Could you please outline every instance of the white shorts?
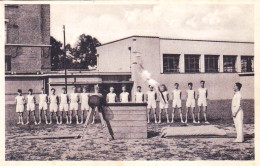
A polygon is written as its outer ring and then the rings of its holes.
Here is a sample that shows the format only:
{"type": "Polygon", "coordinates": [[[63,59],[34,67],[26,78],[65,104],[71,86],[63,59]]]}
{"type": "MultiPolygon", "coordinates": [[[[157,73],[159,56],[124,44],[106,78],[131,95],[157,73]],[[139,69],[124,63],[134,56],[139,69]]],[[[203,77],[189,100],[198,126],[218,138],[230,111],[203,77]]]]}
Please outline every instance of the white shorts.
{"type": "Polygon", "coordinates": [[[182,105],[181,100],[173,100],[172,105],[173,108],[177,108],[175,107],[180,108],[182,107],[182,105]]]}
{"type": "Polygon", "coordinates": [[[81,109],[82,111],[85,110],[89,110],[89,105],[86,103],[82,103],[81,105],[81,109]]]}
{"type": "Polygon", "coordinates": [[[20,113],[24,112],[24,105],[22,104],[18,104],[20,105],[16,105],[16,112],[20,113]]]}
{"type": "Polygon", "coordinates": [[[76,111],[78,110],[78,103],[70,103],[70,110],[73,111],[73,110],[76,111]]]}
{"type": "Polygon", "coordinates": [[[195,99],[187,99],[186,103],[186,107],[195,107],[195,99]]]}
{"type": "Polygon", "coordinates": [[[39,103],[39,111],[42,110],[47,110],[48,106],[47,108],[47,103],[46,102],[44,103],[39,103]]]}
{"type": "Polygon", "coordinates": [[[50,104],[50,112],[57,112],[58,110],[58,105],[56,104],[50,104]]]}
{"type": "Polygon", "coordinates": [[[151,101],[147,102],[147,108],[149,109],[153,108],[154,110],[156,107],[156,101],[151,101]]]}
{"type": "Polygon", "coordinates": [[[161,102],[159,104],[160,109],[167,109],[169,107],[168,104],[169,103],[165,103],[161,102]]]}
{"type": "Polygon", "coordinates": [[[59,110],[62,111],[66,111],[66,113],[69,109],[69,107],[67,103],[61,103],[59,107],[59,110]]]}
{"type": "Polygon", "coordinates": [[[197,105],[200,106],[207,106],[207,100],[205,99],[200,99],[199,97],[197,105]]]}
{"type": "Polygon", "coordinates": [[[27,111],[34,111],[35,109],[35,104],[33,103],[27,103],[27,111]]]}

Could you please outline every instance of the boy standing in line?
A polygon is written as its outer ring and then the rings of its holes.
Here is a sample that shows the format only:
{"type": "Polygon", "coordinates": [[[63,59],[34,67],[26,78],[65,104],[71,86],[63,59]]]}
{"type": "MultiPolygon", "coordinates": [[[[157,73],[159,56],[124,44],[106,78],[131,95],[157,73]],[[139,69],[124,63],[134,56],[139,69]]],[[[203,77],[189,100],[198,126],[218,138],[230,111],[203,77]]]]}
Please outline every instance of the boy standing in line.
{"type": "Polygon", "coordinates": [[[241,94],[240,90],[242,86],[242,84],[238,82],[236,84],[235,82],[234,89],[233,87],[235,93],[232,100],[232,112],[233,120],[235,125],[236,133],[237,131],[237,136],[235,140],[232,142],[238,142],[240,143],[244,141],[243,128],[243,111],[241,107],[241,94]]]}
{"type": "Polygon", "coordinates": [[[171,123],[174,123],[174,118],[175,110],[178,109],[180,115],[181,123],[184,123],[182,116],[182,111],[181,107],[182,109],[181,98],[181,90],[177,89],[179,88],[179,84],[177,83],[175,83],[175,88],[172,93],[173,99],[172,105],[173,109],[172,115],[172,119],[171,123]]]}
{"type": "Polygon", "coordinates": [[[62,88],[62,92],[60,96],[60,100],[59,111],[61,111],[60,117],[60,121],[59,124],[62,124],[62,118],[64,117],[64,113],[66,117],[66,124],[70,123],[69,122],[68,119],[69,113],[68,100],[69,102],[68,94],[67,96],[66,89],[64,88],[62,88]]]}
{"type": "Polygon", "coordinates": [[[47,103],[48,101],[48,97],[46,93],[45,94],[45,90],[43,87],[41,90],[41,94],[39,94],[39,123],[37,124],[41,124],[42,115],[44,114],[45,119],[45,123],[48,124],[47,115],[47,111],[48,107],[47,103]]]}
{"type": "Polygon", "coordinates": [[[27,109],[28,113],[27,118],[27,123],[25,124],[29,124],[30,118],[31,113],[33,113],[34,120],[34,124],[37,125],[35,114],[35,104],[36,102],[35,97],[36,96],[32,95],[33,90],[31,89],[29,89],[28,92],[29,94],[27,96],[27,109]]]}
{"type": "Polygon", "coordinates": [[[71,125],[72,121],[72,117],[73,111],[76,115],[76,123],[79,124],[78,111],[79,110],[78,107],[79,97],[77,92],[76,94],[76,87],[73,87],[72,89],[73,91],[70,95],[70,112],[71,110],[70,117],[70,122],[69,122],[71,125]]]}
{"type": "Polygon", "coordinates": [[[88,89],[86,85],[84,88],[83,86],[83,93],[80,94],[81,107],[82,115],[82,116],[80,124],[82,124],[84,119],[85,113],[86,111],[86,115],[89,111],[89,106],[88,102],[90,94],[88,93],[88,89]]]}
{"type": "Polygon", "coordinates": [[[18,95],[15,97],[16,107],[16,111],[18,114],[18,123],[16,124],[20,124],[24,125],[23,118],[23,114],[24,110],[25,100],[24,96],[22,96],[22,90],[20,89],[17,90],[18,95]]]}
{"type": "Polygon", "coordinates": [[[130,93],[126,92],[126,86],[122,86],[122,93],[120,95],[120,101],[123,103],[128,103],[129,101],[129,94],[130,93]]]}
{"type": "Polygon", "coordinates": [[[207,100],[208,92],[206,88],[205,87],[205,81],[200,81],[200,86],[201,86],[198,90],[198,104],[197,102],[198,106],[198,123],[200,123],[200,116],[201,108],[201,106],[204,114],[205,122],[207,124],[209,124],[209,122],[207,120],[207,100]]]}
{"type": "Polygon", "coordinates": [[[157,122],[156,113],[156,103],[157,95],[152,86],[150,84],[149,86],[150,90],[149,91],[148,90],[146,94],[147,108],[147,115],[148,121],[146,122],[150,123],[150,112],[152,111],[154,114],[155,123],[159,123],[157,122]]]}
{"type": "Polygon", "coordinates": [[[161,123],[161,121],[162,111],[165,110],[167,121],[167,123],[170,123],[169,118],[168,112],[168,108],[169,94],[165,85],[163,83],[159,88],[159,90],[161,94],[160,101],[160,105],[159,103],[160,107],[159,118],[159,122],[157,123],[161,123]]]}
{"type": "Polygon", "coordinates": [[[114,88],[112,85],[110,88],[110,91],[107,95],[106,99],[107,103],[115,103],[116,101],[116,93],[114,93],[114,88]]]}
{"type": "Polygon", "coordinates": [[[59,124],[57,110],[58,112],[58,97],[55,93],[56,90],[53,88],[51,90],[51,93],[48,98],[48,102],[50,103],[50,114],[51,112],[50,116],[50,120],[49,124],[52,124],[52,120],[55,113],[56,121],[56,123],[59,124]]]}
{"type": "Polygon", "coordinates": [[[187,93],[186,109],[186,118],[185,123],[187,123],[187,121],[189,109],[189,107],[192,113],[193,123],[197,123],[195,120],[194,110],[195,108],[195,91],[192,89],[193,85],[191,82],[189,83],[188,84],[189,89],[186,91],[187,93]]]}
{"type": "Polygon", "coordinates": [[[141,90],[141,86],[137,86],[137,92],[135,94],[135,102],[138,103],[143,103],[144,101],[144,94],[141,90]]]}

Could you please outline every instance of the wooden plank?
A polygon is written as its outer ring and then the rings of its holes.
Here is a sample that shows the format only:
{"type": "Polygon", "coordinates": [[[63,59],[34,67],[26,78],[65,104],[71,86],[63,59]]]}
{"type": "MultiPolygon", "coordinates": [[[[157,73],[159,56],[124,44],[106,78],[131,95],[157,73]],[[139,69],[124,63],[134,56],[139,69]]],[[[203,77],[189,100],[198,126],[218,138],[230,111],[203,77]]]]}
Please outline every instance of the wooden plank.
{"type": "Polygon", "coordinates": [[[110,106],[105,108],[108,109],[115,111],[115,110],[124,111],[134,110],[139,111],[145,111],[148,109],[146,107],[142,106],[126,106],[128,107],[124,106],[110,106]]]}
{"type": "Polygon", "coordinates": [[[134,126],[132,127],[137,126],[143,126],[147,127],[147,123],[146,119],[145,121],[134,121],[136,120],[130,121],[125,121],[117,120],[119,121],[113,120],[111,122],[110,120],[110,125],[113,127],[117,127],[130,126],[128,127],[134,126]]]}
{"type": "Polygon", "coordinates": [[[115,133],[114,136],[115,139],[146,139],[147,137],[147,133],[115,133]]]}
{"type": "Polygon", "coordinates": [[[134,121],[132,120],[137,121],[145,121],[147,120],[146,115],[130,114],[132,115],[122,114],[117,114],[111,115],[113,114],[108,114],[107,116],[106,114],[106,119],[110,120],[108,121],[112,120],[116,120],[127,121],[134,121]]]}
{"type": "Polygon", "coordinates": [[[115,110],[105,111],[107,110],[103,111],[106,113],[104,114],[133,114],[146,115],[147,113],[145,109],[145,111],[141,110],[143,111],[137,110],[115,110]]]}
{"type": "Polygon", "coordinates": [[[56,136],[52,135],[54,136],[42,135],[44,136],[30,136],[20,137],[18,138],[27,139],[77,139],[81,137],[78,135],[54,135],[56,136]]]}
{"type": "Polygon", "coordinates": [[[147,132],[147,127],[143,126],[145,127],[112,127],[113,134],[114,133],[138,133],[147,132]]]}

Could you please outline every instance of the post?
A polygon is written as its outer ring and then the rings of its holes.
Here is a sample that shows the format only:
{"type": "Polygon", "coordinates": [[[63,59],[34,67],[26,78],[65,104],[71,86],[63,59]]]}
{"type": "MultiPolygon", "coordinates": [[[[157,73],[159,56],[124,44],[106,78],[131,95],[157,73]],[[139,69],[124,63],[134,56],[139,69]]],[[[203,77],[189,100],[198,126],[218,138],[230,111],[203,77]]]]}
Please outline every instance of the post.
{"type": "Polygon", "coordinates": [[[65,47],[66,47],[65,32],[65,25],[63,25],[63,30],[64,40],[64,52],[63,50],[64,58],[64,63],[65,77],[65,87],[67,93],[67,72],[66,57],[66,48],[65,47]]]}

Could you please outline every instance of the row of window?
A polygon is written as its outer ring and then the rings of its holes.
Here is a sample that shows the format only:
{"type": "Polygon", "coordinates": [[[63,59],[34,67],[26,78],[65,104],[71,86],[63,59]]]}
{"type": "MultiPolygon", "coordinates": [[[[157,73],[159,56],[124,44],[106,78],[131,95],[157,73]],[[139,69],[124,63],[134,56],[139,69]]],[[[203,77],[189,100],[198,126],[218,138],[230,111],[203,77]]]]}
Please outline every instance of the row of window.
{"type": "MultiPolygon", "coordinates": [[[[163,73],[177,73],[181,71],[179,71],[180,65],[180,54],[163,54],[163,73]]],[[[184,55],[185,61],[185,72],[192,73],[200,72],[200,55],[184,55]]],[[[208,73],[220,72],[219,63],[219,55],[205,55],[205,72],[208,73]]],[[[237,58],[237,56],[223,56],[223,72],[237,72],[236,64],[237,58]]],[[[253,72],[254,70],[254,65],[253,67],[254,61],[254,57],[252,56],[241,56],[241,72],[253,72]]]]}

